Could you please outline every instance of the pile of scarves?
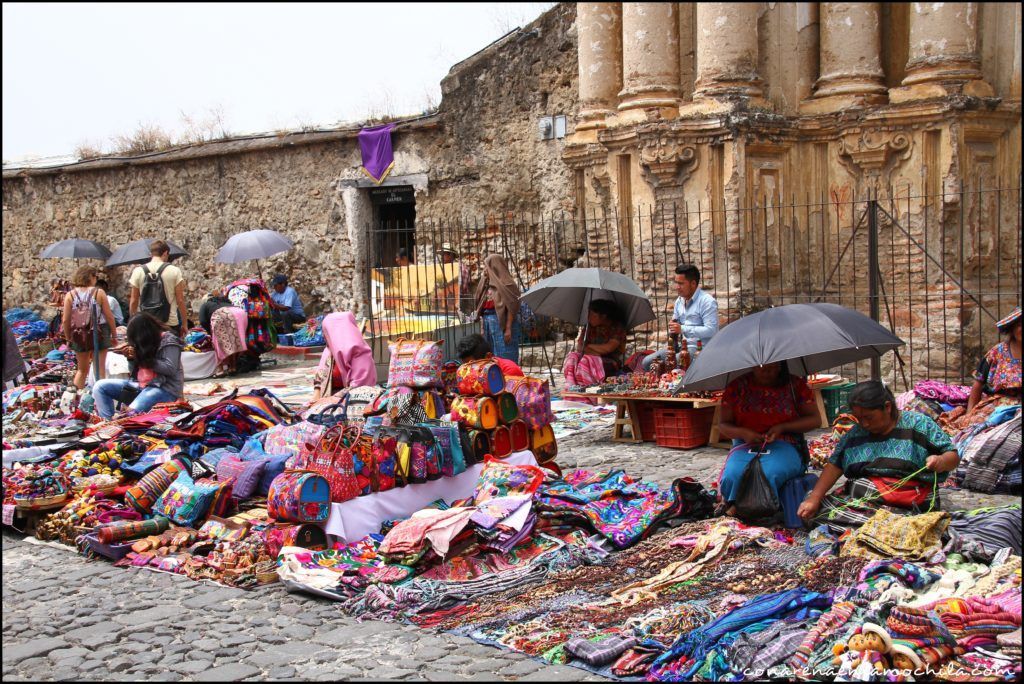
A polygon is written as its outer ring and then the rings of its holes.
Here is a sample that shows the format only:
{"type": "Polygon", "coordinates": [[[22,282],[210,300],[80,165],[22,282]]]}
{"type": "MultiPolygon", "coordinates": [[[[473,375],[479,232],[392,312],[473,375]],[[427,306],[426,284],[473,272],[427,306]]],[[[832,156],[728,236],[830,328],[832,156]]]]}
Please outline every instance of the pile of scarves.
{"type": "Polygon", "coordinates": [[[700,484],[689,478],[679,478],[666,490],[652,483],[637,480],[618,470],[607,473],[593,473],[583,470],[577,470],[565,476],[563,480],[546,483],[537,491],[536,504],[543,527],[580,526],[591,529],[604,537],[617,549],[626,549],[647,537],[661,525],[672,519],[701,519],[710,517],[713,507],[713,498],[700,484]]]}

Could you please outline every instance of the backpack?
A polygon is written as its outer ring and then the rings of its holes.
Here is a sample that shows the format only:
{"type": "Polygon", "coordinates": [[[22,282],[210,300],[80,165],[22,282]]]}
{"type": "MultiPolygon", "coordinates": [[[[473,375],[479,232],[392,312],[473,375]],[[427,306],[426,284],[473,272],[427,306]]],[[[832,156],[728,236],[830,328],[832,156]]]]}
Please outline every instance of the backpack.
{"type": "Polygon", "coordinates": [[[82,296],[78,291],[74,291],[69,321],[70,334],[71,338],[69,341],[84,351],[93,351],[93,331],[96,324],[95,300],[93,287],[86,296],[82,296]]]}
{"type": "Polygon", "coordinates": [[[148,265],[143,265],[144,275],[144,282],[140,294],[140,311],[151,314],[163,323],[168,323],[171,306],[166,294],[162,274],[168,263],[163,263],[155,274],[149,270],[148,265]]]}

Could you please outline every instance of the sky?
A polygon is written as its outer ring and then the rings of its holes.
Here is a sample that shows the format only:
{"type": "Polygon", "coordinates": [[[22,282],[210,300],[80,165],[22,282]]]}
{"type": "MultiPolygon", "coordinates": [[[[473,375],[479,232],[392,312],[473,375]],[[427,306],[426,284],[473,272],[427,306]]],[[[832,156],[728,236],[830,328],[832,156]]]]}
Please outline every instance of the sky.
{"type": "Polygon", "coordinates": [[[440,81],[454,64],[472,55],[515,27],[527,24],[556,3],[373,3],[115,4],[3,3],[3,161],[73,155],[81,146],[112,152],[115,136],[131,134],[142,126],[157,126],[177,140],[192,126],[201,130],[223,130],[233,135],[361,121],[374,115],[413,115],[441,102],[440,81]]]}

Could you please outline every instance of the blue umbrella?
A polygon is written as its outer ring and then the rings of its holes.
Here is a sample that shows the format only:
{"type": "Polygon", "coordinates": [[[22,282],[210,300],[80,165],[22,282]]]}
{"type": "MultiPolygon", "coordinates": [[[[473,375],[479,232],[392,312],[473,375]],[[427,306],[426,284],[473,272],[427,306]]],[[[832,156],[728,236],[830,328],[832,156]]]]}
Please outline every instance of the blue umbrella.
{"type": "MultiPolygon", "coordinates": [[[[234,235],[218,250],[216,261],[222,263],[238,263],[243,261],[264,259],[277,254],[289,251],[294,245],[290,239],[278,232],[270,229],[257,229],[234,235]]],[[[257,268],[260,269],[257,260],[257,268]]],[[[262,275],[260,270],[260,279],[262,275]]]]}
{"type": "Polygon", "coordinates": [[[804,376],[842,365],[879,356],[905,343],[881,325],[861,313],[835,304],[816,303],[812,304],[794,304],[771,308],[742,318],[726,326],[714,336],[686,372],[681,389],[685,391],[713,390],[722,388],[754,367],[776,362],[786,361],[791,372],[804,376]]]}

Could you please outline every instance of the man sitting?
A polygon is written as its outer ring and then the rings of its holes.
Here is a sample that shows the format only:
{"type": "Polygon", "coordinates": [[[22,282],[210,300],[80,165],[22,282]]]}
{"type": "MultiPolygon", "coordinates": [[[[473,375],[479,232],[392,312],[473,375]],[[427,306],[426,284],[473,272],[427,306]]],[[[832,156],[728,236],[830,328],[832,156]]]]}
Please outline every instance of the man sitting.
{"type": "Polygon", "coordinates": [[[276,274],[272,280],[272,290],[271,295],[274,321],[282,332],[291,333],[294,325],[301,325],[307,320],[299,297],[295,289],[288,285],[288,278],[283,274],[276,274]]]}
{"type": "Polygon", "coordinates": [[[486,359],[495,362],[501,370],[504,377],[521,377],[525,375],[520,366],[513,361],[493,356],[491,348],[482,334],[472,334],[462,339],[457,345],[456,354],[462,363],[486,359]]]}

